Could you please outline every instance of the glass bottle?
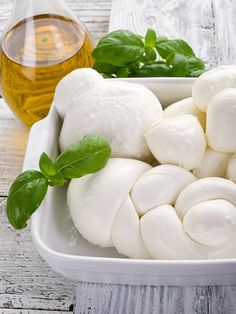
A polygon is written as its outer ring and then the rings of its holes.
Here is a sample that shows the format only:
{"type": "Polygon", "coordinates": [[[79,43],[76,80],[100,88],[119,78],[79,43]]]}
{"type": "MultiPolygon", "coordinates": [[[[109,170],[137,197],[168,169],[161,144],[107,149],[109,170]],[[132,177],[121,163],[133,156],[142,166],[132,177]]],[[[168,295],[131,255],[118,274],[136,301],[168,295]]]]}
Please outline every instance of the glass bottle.
{"type": "Polygon", "coordinates": [[[93,62],[91,55],[93,47],[93,42],[88,32],[82,24],[68,8],[63,0],[15,0],[13,10],[8,23],[3,32],[1,40],[0,59],[0,79],[1,93],[6,102],[19,119],[27,125],[30,126],[35,122],[46,116],[53,100],[55,88],[59,81],[67,74],[73,70],[80,67],[91,67],[93,62]]]}

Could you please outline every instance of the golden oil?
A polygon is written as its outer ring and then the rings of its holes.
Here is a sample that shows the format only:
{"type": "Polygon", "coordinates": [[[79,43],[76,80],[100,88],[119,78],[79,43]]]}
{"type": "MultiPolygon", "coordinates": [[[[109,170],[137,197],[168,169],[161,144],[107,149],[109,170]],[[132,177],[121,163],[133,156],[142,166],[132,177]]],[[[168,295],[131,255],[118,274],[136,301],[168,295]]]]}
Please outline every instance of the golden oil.
{"type": "Polygon", "coordinates": [[[27,125],[31,126],[33,123],[46,116],[53,100],[54,91],[57,84],[62,78],[73,70],[80,67],[91,67],[93,62],[91,55],[93,47],[93,43],[90,36],[83,27],[79,23],[68,18],[57,15],[49,14],[45,14],[27,18],[16,25],[9,31],[8,31],[2,40],[2,49],[0,54],[1,62],[1,91],[5,100],[15,114],[27,125]]]}

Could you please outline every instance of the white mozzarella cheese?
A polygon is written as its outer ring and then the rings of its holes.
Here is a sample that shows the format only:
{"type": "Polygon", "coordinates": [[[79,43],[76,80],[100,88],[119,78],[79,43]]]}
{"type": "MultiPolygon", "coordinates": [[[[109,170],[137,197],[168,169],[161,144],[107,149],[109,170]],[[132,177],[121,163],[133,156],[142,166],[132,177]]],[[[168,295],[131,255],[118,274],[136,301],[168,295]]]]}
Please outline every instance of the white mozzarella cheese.
{"type": "Polygon", "coordinates": [[[236,185],[232,182],[226,179],[214,177],[207,178],[203,178],[196,181],[188,185],[179,195],[177,199],[175,204],[175,208],[180,218],[183,219],[184,216],[190,208],[199,203],[210,200],[219,199],[223,199],[228,201],[234,205],[232,206],[236,206],[236,185]]]}
{"type": "Polygon", "coordinates": [[[194,169],[200,165],[205,153],[206,143],[204,132],[200,123],[197,118],[191,115],[183,115],[172,118],[159,120],[146,134],[146,140],[151,151],[157,160],[162,164],[173,164],[178,165],[188,170],[194,169]]]}
{"type": "Polygon", "coordinates": [[[194,101],[195,105],[197,106],[200,111],[205,112],[207,111],[208,106],[217,93],[227,88],[236,88],[236,65],[223,65],[225,66],[220,66],[210,70],[201,75],[194,83],[192,89],[192,94],[194,101]]]}
{"type": "Polygon", "coordinates": [[[191,97],[184,99],[172,104],[165,109],[164,112],[164,118],[172,118],[176,116],[187,114],[190,114],[196,116],[201,124],[204,130],[205,130],[206,122],[206,117],[205,113],[201,112],[194,104],[193,98],[191,97]]]}
{"type": "Polygon", "coordinates": [[[104,80],[104,84],[96,85],[90,89],[88,93],[83,94],[77,99],[73,99],[70,106],[70,110],[66,114],[63,124],[59,140],[60,148],[63,152],[68,146],[82,138],[86,135],[91,133],[102,135],[108,140],[111,145],[112,151],[112,157],[119,157],[139,159],[145,161],[149,161],[153,158],[145,140],[145,133],[153,122],[163,117],[163,111],[161,105],[155,95],[149,90],[143,86],[135,84],[123,82],[104,80]]]}
{"type": "Polygon", "coordinates": [[[231,158],[228,165],[227,172],[227,178],[232,181],[236,183],[236,154],[234,154],[231,158]]]}
{"type": "Polygon", "coordinates": [[[136,183],[133,187],[131,193],[131,197],[139,214],[142,215],[153,208],[165,204],[170,204],[174,205],[178,195],[187,185],[196,180],[193,174],[183,168],[173,165],[161,165],[151,169],[143,174],[136,183]]]}
{"type": "Polygon", "coordinates": [[[231,89],[226,89],[217,94],[210,103],[208,107],[207,114],[207,120],[206,133],[208,141],[209,146],[218,151],[228,153],[232,153],[236,152],[236,142],[235,138],[236,134],[236,89],[229,88],[231,89]]]}
{"type": "Polygon", "coordinates": [[[198,168],[193,169],[193,173],[197,178],[212,177],[225,177],[229,161],[232,155],[228,153],[226,153],[218,152],[209,147],[207,147],[204,157],[201,163],[198,168]]]}
{"type": "Polygon", "coordinates": [[[140,226],[139,217],[131,200],[129,196],[128,196],[117,213],[113,223],[112,230],[112,242],[114,246],[120,253],[130,257],[131,258],[146,259],[151,258],[149,254],[143,243],[140,230],[140,226]]]}
{"type": "Polygon", "coordinates": [[[107,247],[112,246],[112,227],[114,219],[121,206],[127,197],[133,185],[142,174],[151,168],[148,164],[137,160],[117,158],[110,160],[104,169],[94,174],[85,176],[81,178],[72,180],[69,186],[67,196],[68,205],[74,224],[83,236],[89,241],[102,247],[107,247]]]}
{"type": "Polygon", "coordinates": [[[77,99],[83,94],[88,92],[95,85],[103,82],[103,77],[99,73],[94,70],[90,68],[81,68],[73,71],[62,79],[58,84],[55,91],[54,98],[54,105],[59,115],[63,118],[65,117],[66,113],[69,109],[70,104],[73,99],[77,99]]]}
{"type": "Polygon", "coordinates": [[[236,237],[236,207],[229,202],[222,199],[217,199],[215,200],[211,200],[199,203],[195,205],[190,209],[187,212],[184,217],[183,224],[185,232],[195,241],[201,244],[208,246],[214,246],[223,244],[229,241],[234,241],[233,237],[236,237]]]}

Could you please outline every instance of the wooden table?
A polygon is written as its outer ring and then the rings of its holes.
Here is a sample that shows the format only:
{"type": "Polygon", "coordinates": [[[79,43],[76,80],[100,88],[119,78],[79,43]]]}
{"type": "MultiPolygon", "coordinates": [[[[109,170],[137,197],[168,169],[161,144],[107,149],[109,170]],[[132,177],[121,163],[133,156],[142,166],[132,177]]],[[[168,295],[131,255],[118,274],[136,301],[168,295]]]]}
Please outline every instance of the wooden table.
{"type": "MultiPolygon", "coordinates": [[[[10,184],[21,170],[28,133],[28,129],[15,119],[2,100],[0,100],[0,213],[0,313],[33,314],[67,313],[71,312],[76,308],[76,313],[86,314],[127,313],[136,313],[189,314],[193,313],[230,314],[236,314],[236,287],[154,287],[81,283],[77,286],[52,271],[48,265],[40,258],[33,245],[31,239],[29,229],[17,232],[11,229],[6,220],[5,212],[6,198],[10,184]],[[74,298],[76,294],[76,307],[74,305],[74,298]]],[[[111,28],[120,28],[139,29],[141,33],[146,26],[158,27],[157,17],[163,7],[163,0],[157,14],[153,15],[153,6],[157,5],[154,1],[150,1],[149,9],[146,1],[133,0],[129,2],[124,0],[114,0],[112,9],[111,28]],[[146,2],[146,16],[141,15],[137,5],[145,5],[146,2]]],[[[111,0],[67,0],[68,4],[87,26],[89,30],[94,36],[96,40],[108,30],[108,26],[111,4],[111,0]]],[[[216,37],[222,32],[217,29],[214,14],[207,18],[207,13],[200,26],[203,33],[209,36],[209,48],[214,50],[207,64],[215,64],[219,62],[225,62],[225,53],[217,51],[215,44],[216,37]],[[208,33],[210,26],[215,35],[211,38],[208,33]],[[217,52],[220,57],[216,62],[217,52]]],[[[8,16],[12,5],[8,0],[0,0],[0,32],[8,16]]],[[[233,19],[234,10],[230,10],[233,1],[227,1],[227,20],[233,19]]],[[[236,55],[231,47],[227,52],[231,51],[229,60],[234,63],[236,55]]],[[[211,10],[213,14],[219,2],[211,0],[211,10]]],[[[181,29],[183,36],[187,36],[186,27],[181,29]]],[[[235,31],[226,38],[235,36],[235,31]]],[[[226,14],[224,9],[220,17],[226,14]]],[[[169,0],[170,7],[174,2],[169,0]]],[[[184,12],[187,10],[187,0],[184,12]]],[[[200,5],[203,1],[197,0],[200,5]]],[[[184,1],[180,1],[183,5],[184,1]]]]}

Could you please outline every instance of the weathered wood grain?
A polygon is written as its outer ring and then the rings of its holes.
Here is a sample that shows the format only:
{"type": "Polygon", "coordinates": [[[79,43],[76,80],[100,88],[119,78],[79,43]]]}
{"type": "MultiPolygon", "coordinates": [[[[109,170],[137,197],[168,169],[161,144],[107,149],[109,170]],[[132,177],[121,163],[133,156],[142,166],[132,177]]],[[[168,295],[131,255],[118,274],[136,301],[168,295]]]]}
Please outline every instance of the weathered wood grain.
{"type": "Polygon", "coordinates": [[[1,131],[0,141],[0,196],[7,196],[8,191],[10,184],[14,179],[16,175],[20,173],[23,161],[23,158],[27,141],[29,129],[22,124],[18,120],[14,118],[12,114],[2,99],[0,99],[0,133],[1,131]]]}
{"type": "Polygon", "coordinates": [[[168,36],[171,38],[181,38],[190,43],[196,53],[204,59],[208,67],[212,67],[221,64],[229,64],[236,63],[236,30],[236,2],[231,0],[199,0],[195,1],[177,0],[173,1],[169,0],[151,0],[147,1],[139,0],[114,0],[112,6],[110,24],[110,30],[125,28],[143,35],[148,27],[154,28],[160,36],[168,36]]]}
{"type": "Polygon", "coordinates": [[[40,257],[36,251],[31,240],[29,229],[18,231],[13,230],[7,221],[5,213],[6,198],[0,198],[0,258],[0,308],[19,309],[35,309],[68,311],[73,303],[74,288],[74,284],[53,272],[50,268],[40,257]]]}
{"type": "Polygon", "coordinates": [[[77,299],[75,311],[78,314],[86,313],[93,314],[101,313],[122,314],[126,313],[139,314],[143,313],[154,314],[236,314],[236,303],[235,299],[236,287],[167,287],[145,286],[111,285],[85,283],[81,283],[77,288],[77,299]]]}
{"type": "Polygon", "coordinates": [[[9,309],[1,309],[0,307],[0,314],[32,314],[72,314],[72,312],[70,311],[58,311],[52,310],[54,311],[35,310],[21,310],[13,309],[15,310],[9,309]]]}

